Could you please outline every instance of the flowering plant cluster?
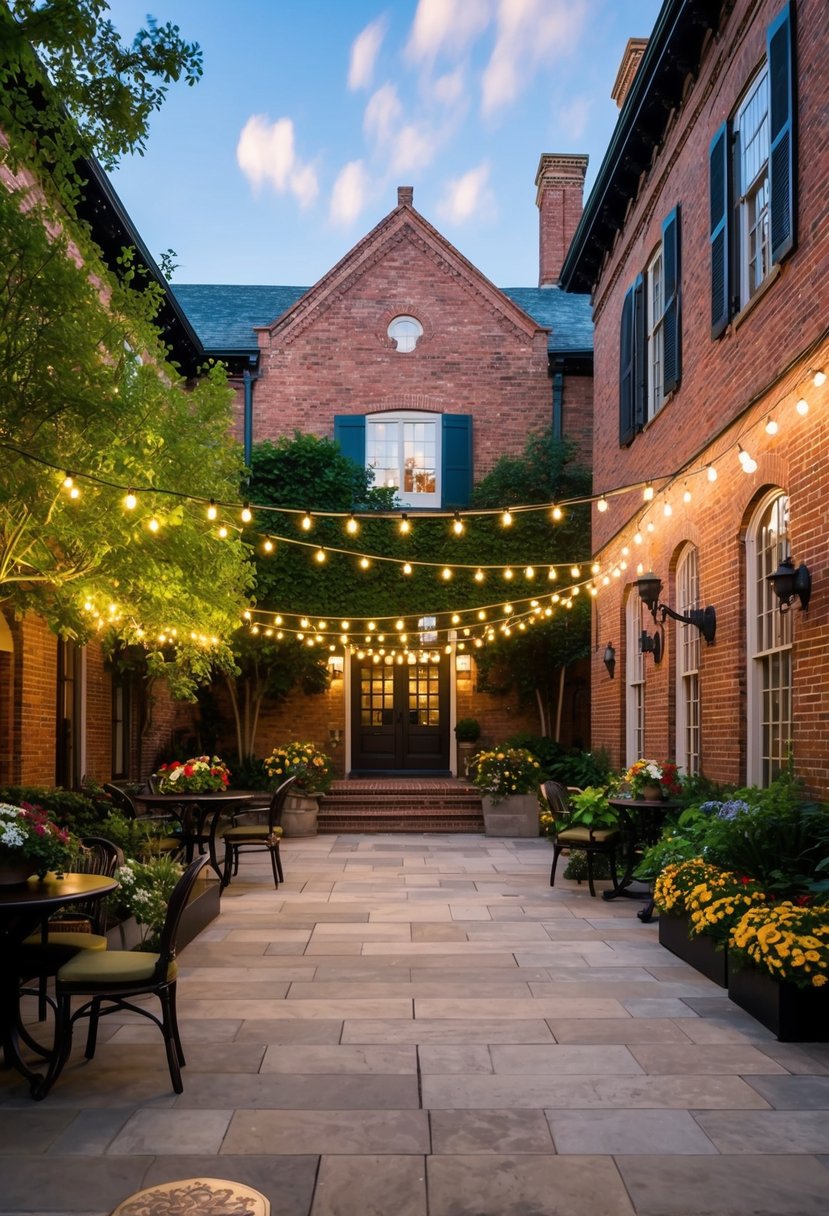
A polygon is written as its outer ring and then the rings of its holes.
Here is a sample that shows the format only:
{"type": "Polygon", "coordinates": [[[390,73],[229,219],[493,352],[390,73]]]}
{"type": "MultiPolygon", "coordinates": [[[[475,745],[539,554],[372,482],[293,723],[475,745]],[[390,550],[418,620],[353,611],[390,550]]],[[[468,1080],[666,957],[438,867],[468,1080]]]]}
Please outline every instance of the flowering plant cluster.
{"type": "Polygon", "coordinates": [[[677,765],[667,762],[658,762],[646,759],[639,759],[623,773],[622,784],[627,787],[634,798],[639,798],[646,786],[659,785],[663,797],[677,794],[682,790],[677,765]]]}
{"type": "Polygon", "coordinates": [[[170,898],[184,868],[165,854],[144,861],[130,860],[119,868],[116,876],[120,884],[118,895],[122,905],[135,919],[142,928],[142,944],[152,947],[157,945],[166,917],[170,898]]]}
{"type": "Polygon", "coordinates": [[[19,807],[0,802],[0,858],[16,866],[22,861],[29,863],[40,878],[50,871],[62,874],[71,858],[72,839],[68,830],[59,827],[49,819],[46,811],[41,806],[25,803],[19,807]]]}
{"type": "Polygon", "coordinates": [[[829,909],[825,907],[786,901],[776,905],[750,908],[733,928],[728,941],[729,957],[748,959],[776,978],[804,988],[822,988],[829,982],[829,909]]]}
{"type": "Polygon", "coordinates": [[[695,936],[703,933],[723,945],[727,943],[730,932],[748,909],[767,902],[768,897],[757,883],[745,876],[739,876],[729,871],[720,871],[717,875],[711,876],[695,887],[686,898],[686,908],[691,918],[690,935],[695,936]]]}
{"type": "Polygon", "coordinates": [[[528,793],[536,790],[540,782],[540,763],[528,750],[523,748],[505,748],[485,751],[478,754],[470,764],[473,783],[497,801],[514,794],[528,793]]]}
{"type": "Polygon", "coordinates": [[[687,902],[693,890],[706,881],[716,883],[718,875],[722,872],[719,867],[710,864],[698,857],[666,866],[659,875],[654,884],[654,902],[661,911],[679,914],[688,911],[687,902]]]}
{"type": "Polygon", "coordinates": [[[298,793],[313,794],[326,792],[330,787],[333,777],[332,759],[320,751],[311,743],[293,742],[274,749],[264,762],[265,768],[274,785],[278,786],[287,778],[292,776],[296,778],[292,790],[298,793]]]}
{"type": "Polygon", "coordinates": [[[186,761],[175,761],[162,765],[154,775],[160,793],[192,793],[221,792],[229,785],[230,773],[226,765],[217,757],[200,756],[186,761]]]}

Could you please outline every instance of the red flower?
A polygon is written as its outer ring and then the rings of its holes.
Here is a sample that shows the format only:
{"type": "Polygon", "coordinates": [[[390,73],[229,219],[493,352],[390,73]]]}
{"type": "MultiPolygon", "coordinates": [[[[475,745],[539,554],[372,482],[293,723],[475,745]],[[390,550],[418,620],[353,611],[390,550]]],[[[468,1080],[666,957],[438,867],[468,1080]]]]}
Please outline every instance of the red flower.
{"type": "Polygon", "coordinates": [[[194,769],[192,765],[188,764],[184,766],[184,777],[192,777],[194,773],[194,769]]]}
{"type": "Polygon", "coordinates": [[[804,907],[809,905],[811,897],[806,894],[801,894],[794,899],[795,904],[800,907],[804,907]]]}

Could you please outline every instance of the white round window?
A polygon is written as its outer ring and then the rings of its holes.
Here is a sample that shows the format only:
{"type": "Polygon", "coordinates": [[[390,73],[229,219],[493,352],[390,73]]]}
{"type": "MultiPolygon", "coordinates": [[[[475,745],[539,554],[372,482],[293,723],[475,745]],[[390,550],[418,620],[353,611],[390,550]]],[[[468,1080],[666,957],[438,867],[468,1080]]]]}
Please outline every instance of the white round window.
{"type": "Polygon", "coordinates": [[[413,316],[402,315],[394,318],[389,324],[387,332],[389,338],[395,343],[397,351],[403,353],[408,353],[414,350],[419,339],[423,333],[423,329],[420,323],[413,316]]]}

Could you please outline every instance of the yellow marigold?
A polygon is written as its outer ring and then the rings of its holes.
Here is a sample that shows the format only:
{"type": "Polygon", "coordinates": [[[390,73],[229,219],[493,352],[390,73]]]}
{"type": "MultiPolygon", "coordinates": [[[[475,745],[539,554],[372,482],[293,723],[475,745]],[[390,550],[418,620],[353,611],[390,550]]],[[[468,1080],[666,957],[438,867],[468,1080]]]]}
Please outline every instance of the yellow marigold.
{"type": "Polygon", "coordinates": [[[816,987],[820,987],[824,986],[827,982],[827,976],[820,974],[815,974],[812,979],[812,985],[816,987]]]}

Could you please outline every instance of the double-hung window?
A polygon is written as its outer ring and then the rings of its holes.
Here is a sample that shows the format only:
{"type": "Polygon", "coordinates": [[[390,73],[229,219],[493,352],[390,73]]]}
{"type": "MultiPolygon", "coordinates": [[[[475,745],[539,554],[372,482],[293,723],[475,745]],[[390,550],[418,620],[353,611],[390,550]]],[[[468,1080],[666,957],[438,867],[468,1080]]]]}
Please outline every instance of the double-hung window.
{"type": "Polygon", "coordinates": [[[472,416],[463,414],[438,414],[433,412],[400,410],[364,415],[337,415],[334,421],[334,435],[344,453],[357,463],[373,471],[373,485],[395,489],[398,504],[405,509],[427,509],[468,506],[472,485],[472,416]]]}
{"type": "Polygon", "coordinates": [[[767,29],[767,58],[748,85],[734,114],[716,131],[709,149],[709,176],[712,338],[720,337],[732,318],[751,301],[777,264],[796,247],[795,147],[796,141],[794,4],[789,2],[767,29]]]}
{"type": "Polygon", "coordinates": [[[663,405],[664,314],[663,252],[661,243],[648,265],[645,275],[646,307],[646,349],[647,375],[645,415],[647,419],[652,419],[663,405]]]}

